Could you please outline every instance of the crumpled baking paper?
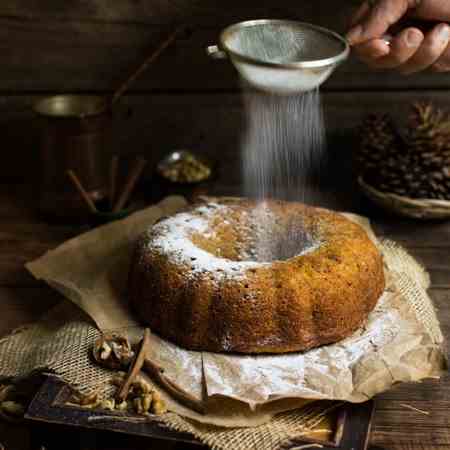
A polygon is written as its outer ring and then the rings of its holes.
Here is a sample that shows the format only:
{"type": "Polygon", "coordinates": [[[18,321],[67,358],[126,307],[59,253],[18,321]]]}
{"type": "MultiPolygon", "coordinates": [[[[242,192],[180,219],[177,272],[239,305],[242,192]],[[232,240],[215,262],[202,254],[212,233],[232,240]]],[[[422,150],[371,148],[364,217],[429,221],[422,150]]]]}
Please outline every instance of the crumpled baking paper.
{"type": "MultiPolygon", "coordinates": [[[[362,402],[390,388],[396,382],[417,381],[427,377],[440,377],[445,366],[445,353],[442,348],[443,339],[431,301],[426,293],[429,281],[425,272],[404,250],[390,242],[378,242],[371,230],[367,219],[353,215],[346,215],[366,229],[385,256],[387,283],[386,289],[364,327],[348,338],[335,344],[320,347],[307,352],[283,355],[249,356],[188,351],[152,334],[152,358],[165,368],[165,375],[199,399],[207,400],[207,404],[213,405],[218,396],[238,400],[255,410],[263,410],[271,404],[278,411],[292,409],[305,399],[329,399],[362,402]]],[[[161,217],[172,214],[187,205],[182,197],[168,197],[159,204],[138,212],[123,220],[104,225],[68,241],[25,266],[35,277],[46,281],[86,312],[101,330],[107,330],[139,326],[138,318],[133,316],[126,303],[126,283],[132,249],[139,234],[161,217]]]]}

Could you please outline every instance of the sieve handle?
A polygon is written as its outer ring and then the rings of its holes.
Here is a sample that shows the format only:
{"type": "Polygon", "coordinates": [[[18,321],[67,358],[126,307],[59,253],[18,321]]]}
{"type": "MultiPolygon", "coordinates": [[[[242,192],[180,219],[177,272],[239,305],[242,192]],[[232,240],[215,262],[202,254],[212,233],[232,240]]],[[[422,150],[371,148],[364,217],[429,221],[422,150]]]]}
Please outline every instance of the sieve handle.
{"type": "Polygon", "coordinates": [[[207,55],[214,59],[227,59],[227,55],[226,52],[222,51],[217,45],[211,45],[206,48],[207,55]]]}

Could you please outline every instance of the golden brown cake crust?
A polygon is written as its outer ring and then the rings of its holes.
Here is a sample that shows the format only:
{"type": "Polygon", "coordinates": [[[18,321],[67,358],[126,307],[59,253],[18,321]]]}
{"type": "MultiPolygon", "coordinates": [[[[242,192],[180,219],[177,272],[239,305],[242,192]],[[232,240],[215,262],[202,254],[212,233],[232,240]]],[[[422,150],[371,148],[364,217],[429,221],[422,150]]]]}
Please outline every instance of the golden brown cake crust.
{"type": "Polygon", "coordinates": [[[311,238],[310,246],[297,255],[287,259],[262,262],[251,260],[254,231],[259,224],[254,215],[256,203],[243,199],[220,199],[214,203],[197,206],[160,221],[146,232],[138,242],[130,271],[129,286],[130,301],[142,321],[158,334],[188,349],[217,352],[262,353],[281,353],[299,351],[338,341],[350,335],[362,325],[380,297],[385,287],[382,257],[362,227],[340,215],[324,209],[310,207],[299,203],[268,201],[265,209],[274,218],[273,229],[280,233],[286,232],[287,224],[297,223],[311,238]]]}

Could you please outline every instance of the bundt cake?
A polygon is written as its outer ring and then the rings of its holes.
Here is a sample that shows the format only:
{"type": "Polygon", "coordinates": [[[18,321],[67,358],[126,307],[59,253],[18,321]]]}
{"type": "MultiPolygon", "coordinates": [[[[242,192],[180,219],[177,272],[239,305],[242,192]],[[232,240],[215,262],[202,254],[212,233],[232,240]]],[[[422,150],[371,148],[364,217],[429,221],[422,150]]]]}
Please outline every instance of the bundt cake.
{"type": "Polygon", "coordinates": [[[268,201],[263,204],[244,199],[219,199],[214,202],[193,206],[173,216],[161,220],[144,233],[137,244],[130,270],[129,281],[130,302],[142,321],[158,334],[188,349],[217,352],[262,353],[279,353],[301,351],[340,340],[348,336],[361,326],[384,290],[383,258],[362,227],[335,212],[291,202],[268,201]]]}

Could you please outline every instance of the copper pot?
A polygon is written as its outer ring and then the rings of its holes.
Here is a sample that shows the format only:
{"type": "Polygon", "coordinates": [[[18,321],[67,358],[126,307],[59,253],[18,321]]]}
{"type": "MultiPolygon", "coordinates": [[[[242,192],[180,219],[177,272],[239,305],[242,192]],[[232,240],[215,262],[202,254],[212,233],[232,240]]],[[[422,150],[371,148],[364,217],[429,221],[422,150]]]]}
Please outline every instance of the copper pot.
{"type": "Polygon", "coordinates": [[[39,210],[44,214],[59,218],[86,218],[89,213],[67,176],[66,171],[70,169],[76,173],[91,198],[95,202],[103,199],[106,195],[107,180],[106,176],[109,153],[108,145],[111,120],[111,114],[104,97],[77,95],[61,95],[44,98],[35,104],[34,110],[38,117],[41,133],[40,152],[41,156],[39,210]]]}

